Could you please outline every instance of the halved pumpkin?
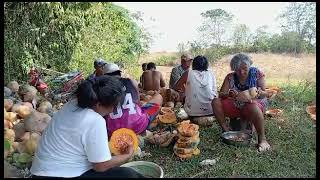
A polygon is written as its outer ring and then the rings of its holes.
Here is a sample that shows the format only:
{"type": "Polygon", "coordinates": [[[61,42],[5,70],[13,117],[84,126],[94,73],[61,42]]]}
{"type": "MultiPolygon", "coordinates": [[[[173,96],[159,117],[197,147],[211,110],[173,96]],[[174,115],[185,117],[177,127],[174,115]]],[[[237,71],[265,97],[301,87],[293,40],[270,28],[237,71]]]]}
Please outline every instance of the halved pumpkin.
{"type": "Polygon", "coordinates": [[[316,105],[309,105],[311,106],[307,106],[306,111],[310,116],[312,120],[316,121],[316,105]]]}
{"type": "Polygon", "coordinates": [[[176,117],[174,113],[166,113],[168,114],[160,115],[159,114],[159,119],[161,123],[169,124],[174,123],[177,121],[176,117]]]}
{"type": "Polygon", "coordinates": [[[270,98],[268,99],[275,97],[273,96],[277,95],[278,92],[275,90],[269,89],[264,90],[267,92],[267,98],[270,98]]]}
{"type": "Polygon", "coordinates": [[[173,150],[178,154],[193,154],[194,148],[179,148],[176,143],[174,146],[174,149],[173,150]]]}
{"type": "Polygon", "coordinates": [[[195,135],[190,137],[188,137],[184,136],[179,133],[178,136],[178,141],[179,141],[182,142],[180,141],[187,142],[191,142],[197,140],[199,138],[199,134],[200,134],[198,130],[195,135]]]}
{"type": "Polygon", "coordinates": [[[177,129],[178,131],[182,136],[191,137],[197,134],[199,129],[199,126],[195,124],[190,123],[190,121],[187,123],[181,123],[178,127],[177,129]]]}
{"type": "Polygon", "coordinates": [[[277,92],[278,93],[282,92],[280,91],[282,90],[278,87],[274,86],[269,86],[271,87],[266,87],[266,90],[273,90],[277,92]]]}
{"type": "Polygon", "coordinates": [[[174,151],[175,156],[176,155],[181,159],[188,159],[192,158],[193,154],[193,152],[188,154],[179,154],[178,152],[174,151]]]}
{"type": "Polygon", "coordinates": [[[160,113],[161,115],[168,114],[174,114],[174,112],[171,107],[161,107],[160,113]]]}
{"type": "Polygon", "coordinates": [[[273,117],[275,117],[280,116],[283,112],[283,110],[279,109],[270,109],[266,111],[266,115],[273,117]]]}
{"type": "Polygon", "coordinates": [[[139,142],[137,136],[133,130],[125,128],[121,128],[113,132],[109,142],[109,147],[111,151],[114,155],[118,155],[123,154],[127,151],[128,145],[131,142],[133,142],[134,152],[136,153],[138,149],[138,146],[139,142]]]}
{"type": "Polygon", "coordinates": [[[176,143],[176,146],[179,148],[193,148],[197,147],[200,142],[200,138],[199,137],[197,138],[189,140],[191,141],[186,141],[178,139],[176,143]]]}

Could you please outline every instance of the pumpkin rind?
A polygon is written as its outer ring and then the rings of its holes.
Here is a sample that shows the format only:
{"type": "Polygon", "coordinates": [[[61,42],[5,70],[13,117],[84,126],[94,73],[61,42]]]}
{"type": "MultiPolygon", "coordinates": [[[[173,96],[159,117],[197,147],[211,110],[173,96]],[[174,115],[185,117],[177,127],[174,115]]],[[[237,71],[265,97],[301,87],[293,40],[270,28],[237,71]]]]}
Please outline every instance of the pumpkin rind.
{"type": "Polygon", "coordinates": [[[160,113],[161,115],[168,114],[174,114],[174,112],[171,107],[161,107],[160,113]]]}
{"type": "Polygon", "coordinates": [[[175,114],[173,112],[172,114],[170,113],[171,114],[167,113],[169,114],[159,115],[159,121],[163,123],[169,124],[171,123],[175,123],[177,119],[176,118],[175,114]]]}

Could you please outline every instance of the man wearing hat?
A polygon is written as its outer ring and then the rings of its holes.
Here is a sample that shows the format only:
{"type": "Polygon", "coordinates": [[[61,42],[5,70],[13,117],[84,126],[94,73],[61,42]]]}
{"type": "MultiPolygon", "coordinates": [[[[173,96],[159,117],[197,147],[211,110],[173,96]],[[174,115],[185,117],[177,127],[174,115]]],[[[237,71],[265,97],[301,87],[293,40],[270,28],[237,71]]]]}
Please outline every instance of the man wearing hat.
{"type": "MultiPolygon", "coordinates": [[[[173,68],[171,72],[169,84],[169,88],[172,89],[173,89],[175,85],[181,77],[183,74],[183,73],[187,71],[191,65],[193,59],[191,55],[189,54],[183,54],[181,57],[181,65],[179,65],[173,68]]],[[[183,101],[184,97],[184,93],[180,92],[179,91],[180,97],[180,101],[184,102],[183,101]]]]}
{"type": "Polygon", "coordinates": [[[122,101],[118,104],[117,108],[115,108],[113,113],[111,113],[105,117],[107,124],[108,135],[110,136],[116,130],[122,128],[126,128],[131,129],[137,134],[144,134],[146,130],[158,114],[162,105],[163,99],[161,95],[157,93],[153,96],[150,101],[143,105],[140,104],[140,98],[137,81],[129,78],[121,78],[121,72],[122,72],[117,64],[109,63],[104,66],[104,74],[107,75],[119,77],[125,88],[125,96],[122,101]]]}
{"type": "Polygon", "coordinates": [[[178,81],[181,77],[184,72],[188,70],[191,65],[192,60],[192,56],[189,54],[183,54],[181,57],[181,65],[179,65],[173,68],[171,74],[169,84],[169,88],[173,89],[174,86],[178,81]]]}
{"type": "Polygon", "coordinates": [[[104,74],[103,71],[104,65],[107,64],[103,59],[98,59],[94,61],[94,65],[95,71],[86,79],[92,79],[98,76],[100,76],[104,74]]]}

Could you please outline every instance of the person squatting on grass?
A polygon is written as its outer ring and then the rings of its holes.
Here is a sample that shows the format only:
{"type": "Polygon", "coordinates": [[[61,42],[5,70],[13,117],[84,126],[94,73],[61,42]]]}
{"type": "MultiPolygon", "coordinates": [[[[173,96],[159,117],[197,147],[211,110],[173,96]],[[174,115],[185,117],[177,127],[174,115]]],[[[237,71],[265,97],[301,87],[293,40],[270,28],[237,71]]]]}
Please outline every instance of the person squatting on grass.
{"type": "MultiPolygon", "coordinates": [[[[185,71],[189,70],[190,67],[193,59],[191,55],[189,54],[183,54],[181,57],[181,64],[173,68],[170,75],[169,86],[170,89],[174,89],[174,87],[185,71]]],[[[184,103],[185,94],[183,92],[179,92],[180,102],[184,103]]]]}
{"type": "MultiPolygon", "coordinates": [[[[264,125],[264,113],[268,105],[267,94],[265,91],[265,76],[263,72],[257,68],[251,66],[252,62],[251,58],[247,54],[239,53],[234,56],[231,60],[230,65],[232,72],[228,74],[225,78],[219,94],[223,108],[224,113],[226,117],[232,118],[236,118],[240,117],[241,120],[247,120],[253,123],[258,135],[258,150],[261,151],[269,150],[270,146],[266,139],[264,125]],[[254,98],[247,96],[246,94],[241,92],[253,87],[256,87],[258,90],[257,96],[254,98]]],[[[224,131],[230,131],[223,119],[218,119],[219,123],[224,131]]]]}
{"type": "Polygon", "coordinates": [[[105,76],[100,76],[90,80],[86,80],[80,84],[76,92],[76,97],[64,105],[63,108],[56,113],[44,131],[39,142],[38,147],[33,159],[32,166],[30,170],[34,178],[55,177],[63,177],[67,178],[74,177],[137,177],[144,177],[132,169],[119,166],[133,157],[134,153],[133,144],[129,144],[129,147],[124,155],[111,156],[108,144],[108,134],[103,116],[108,115],[124,96],[124,87],[117,77],[105,76]]]}
{"type": "MultiPolygon", "coordinates": [[[[149,63],[143,63],[141,67],[142,67],[142,71],[145,72],[147,69],[147,64],[149,63]]],[[[139,88],[142,88],[142,83],[143,77],[142,76],[144,75],[141,75],[139,79],[140,79],[140,81],[138,85],[139,88]]]]}
{"type": "Polygon", "coordinates": [[[94,61],[94,65],[95,71],[90,76],[89,75],[87,79],[90,80],[91,80],[96,77],[103,75],[103,68],[105,64],[108,64],[102,59],[98,59],[94,61]]]}
{"type": "Polygon", "coordinates": [[[155,91],[159,91],[161,87],[162,88],[165,87],[165,82],[163,76],[161,72],[156,70],[156,66],[155,63],[151,62],[147,64],[147,70],[143,72],[142,77],[142,88],[144,91],[148,91],[152,90],[155,91]]]}

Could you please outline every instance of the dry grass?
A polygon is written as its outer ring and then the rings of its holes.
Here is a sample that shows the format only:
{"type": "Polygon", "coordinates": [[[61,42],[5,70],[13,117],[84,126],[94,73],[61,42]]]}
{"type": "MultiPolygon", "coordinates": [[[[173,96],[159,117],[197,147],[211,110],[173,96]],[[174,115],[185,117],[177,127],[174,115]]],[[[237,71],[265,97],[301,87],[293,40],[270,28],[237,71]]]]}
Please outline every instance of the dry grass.
{"type": "MultiPolygon", "coordinates": [[[[297,82],[301,80],[306,80],[315,82],[316,78],[316,55],[301,55],[297,57],[292,56],[288,55],[272,54],[249,54],[252,58],[254,63],[253,66],[255,66],[262,70],[266,75],[266,80],[268,85],[276,85],[285,83],[293,83],[297,82]]],[[[230,71],[229,62],[233,55],[229,55],[222,58],[218,61],[212,65],[212,69],[216,75],[218,88],[220,87],[225,77],[230,71]]],[[[157,69],[161,71],[164,76],[166,83],[168,84],[172,67],[164,66],[158,66],[157,69]]],[[[151,56],[158,56],[163,54],[159,53],[151,56]]],[[[149,59],[146,56],[145,59],[149,59]]]]}
{"type": "MultiPolygon", "coordinates": [[[[263,71],[266,75],[267,84],[272,85],[276,85],[284,83],[292,83],[296,82],[300,80],[304,80],[315,81],[316,77],[316,55],[300,55],[300,57],[294,57],[289,55],[269,54],[249,54],[253,61],[253,66],[257,67],[263,71]]],[[[217,77],[218,85],[222,84],[224,78],[230,71],[229,63],[232,57],[231,55],[224,57],[216,63],[212,65],[214,71],[217,77]]]]}

